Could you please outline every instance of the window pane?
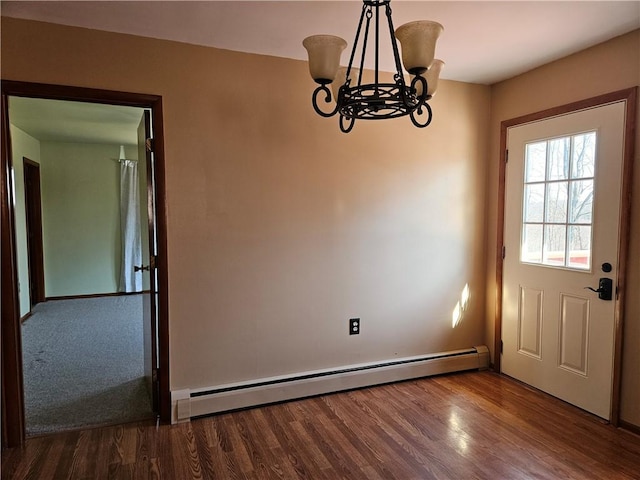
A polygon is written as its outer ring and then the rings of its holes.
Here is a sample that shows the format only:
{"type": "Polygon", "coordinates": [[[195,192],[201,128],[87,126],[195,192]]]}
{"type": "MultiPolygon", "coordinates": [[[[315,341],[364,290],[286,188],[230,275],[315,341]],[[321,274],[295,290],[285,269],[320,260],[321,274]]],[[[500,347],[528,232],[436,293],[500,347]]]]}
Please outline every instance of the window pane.
{"type": "Polygon", "coordinates": [[[569,219],[570,223],[576,223],[591,224],[592,220],[593,200],[593,180],[581,180],[579,181],[572,181],[570,191],[570,210],[569,219]]]}
{"type": "Polygon", "coordinates": [[[549,141],[549,162],[547,174],[547,180],[562,180],[568,178],[569,167],[570,137],[565,137],[563,138],[555,139],[549,141]]]}
{"type": "Polygon", "coordinates": [[[596,145],[596,132],[588,132],[575,135],[527,144],[526,151],[523,191],[522,242],[520,256],[522,262],[551,266],[587,270],[591,268],[591,245],[596,145]]]}
{"type": "Polygon", "coordinates": [[[574,145],[571,176],[573,178],[583,178],[594,177],[595,165],[596,132],[592,132],[583,134],[574,136],[574,145]]]}
{"type": "Polygon", "coordinates": [[[521,261],[531,263],[542,263],[543,227],[542,225],[531,225],[525,224],[523,227],[523,235],[521,253],[521,261]]]}
{"type": "Polygon", "coordinates": [[[543,222],[544,204],[545,183],[537,184],[525,185],[524,202],[524,222],[543,222]]]}
{"type": "Polygon", "coordinates": [[[565,266],[566,225],[544,225],[544,240],[543,263],[547,265],[560,266],[565,266]]]}
{"type": "Polygon", "coordinates": [[[545,218],[545,222],[558,223],[566,223],[567,213],[568,182],[557,182],[547,184],[547,192],[545,218]]]}
{"type": "Polygon", "coordinates": [[[544,142],[540,142],[528,144],[526,146],[525,173],[525,183],[540,181],[545,181],[546,151],[547,141],[544,142]]]}
{"type": "Polygon", "coordinates": [[[571,267],[589,270],[591,266],[591,226],[569,226],[569,257],[568,266],[571,267]]]}

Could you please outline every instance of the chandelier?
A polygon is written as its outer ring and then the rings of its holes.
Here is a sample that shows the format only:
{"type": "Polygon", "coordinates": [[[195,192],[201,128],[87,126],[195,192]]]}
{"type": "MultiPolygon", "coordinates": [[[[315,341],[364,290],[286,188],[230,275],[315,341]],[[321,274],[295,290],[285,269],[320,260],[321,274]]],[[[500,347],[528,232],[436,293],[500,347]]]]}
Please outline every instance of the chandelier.
{"type": "Polygon", "coordinates": [[[313,91],[312,102],[315,111],[324,118],[340,114],[339,126],[343,133],[351,132],[356,119],[376,120],[394,118],[409,115],[413,124],[420,129],[428,126],[432,119],[432,110],[428,102],[434,95],[443,61],[434,59],[436,41],[443,29],[440,23],[429,21],[414,21],[401,26],[394,31],[391,13],[390,0],[363,0],[363,6],[349,62],[348,67],[339,67],[341,53],[348,46],[344,39],[331,35],[316,35],[305,38],[303,44],[308,53],[310,75],[319,86],[313,91]],[[379,77],[380,36],[387,27],[395,64],[394,83],[381,83],[379,77]],[[368,40],[371,33],[375,35],[374,70],[374,83],[363,83],[363,74],[368,40]],[[410,76],[407,80],[403,74],[396,39],[400,41],[402,49],[402,63],[410,76]],[[336,104],[331,110],[319,108],[319,100],[323,95],[325,104],[330,104],[333,98],[336,104]],[[362,37],[360,64],[354,67],[356,51],[362,37]],[[381,19],[381,8],[386,16],[386,26],[381,19]],[[374,27],[370,28],[373,19],[374,27]]]}

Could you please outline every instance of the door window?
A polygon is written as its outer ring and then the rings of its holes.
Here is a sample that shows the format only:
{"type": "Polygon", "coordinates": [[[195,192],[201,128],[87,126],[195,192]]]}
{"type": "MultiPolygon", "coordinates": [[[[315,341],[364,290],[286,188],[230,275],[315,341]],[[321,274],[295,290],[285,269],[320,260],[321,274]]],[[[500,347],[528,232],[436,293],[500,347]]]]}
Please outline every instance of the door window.
{"type": "Polygon", "coordinates": [[[593,201],[596,154],[596,131],[537,141],[525,144],[522,236],[520,258],[521,262],[540,265],[590,271],[591,267],[593,201]]]}

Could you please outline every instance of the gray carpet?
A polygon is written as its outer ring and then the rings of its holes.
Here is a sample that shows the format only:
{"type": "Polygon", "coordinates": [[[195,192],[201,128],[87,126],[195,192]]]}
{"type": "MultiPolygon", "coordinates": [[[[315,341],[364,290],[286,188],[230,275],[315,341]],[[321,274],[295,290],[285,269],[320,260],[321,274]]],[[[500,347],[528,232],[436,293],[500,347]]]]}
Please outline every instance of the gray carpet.
{"type": "Polygon", "coordinates": [[[27,435],[37,435],[73,429],[138,420],[152,416],[150,397],[145,383],[143,368],[142,295],[129,295],[96,298],[48,301],[34,307],[32,316],[22,324],[23,365],[27,435]]]}

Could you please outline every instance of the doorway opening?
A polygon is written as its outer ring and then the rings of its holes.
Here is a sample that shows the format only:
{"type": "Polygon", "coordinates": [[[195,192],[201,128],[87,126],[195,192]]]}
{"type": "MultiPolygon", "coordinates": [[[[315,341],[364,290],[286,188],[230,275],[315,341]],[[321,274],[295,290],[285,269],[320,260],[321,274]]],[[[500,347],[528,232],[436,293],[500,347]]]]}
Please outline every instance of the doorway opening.
{"type": "MultiPolygon", "coordinates": [[[[43,391],[63,390],[60,382],[34,390],[28,376],[48,362],[45,351],[60,353],[59,346],[44,347],[24,334],[42,322],[47,315],[62,315],[61,320],[80,317],[84,320],[57,330],[58,335],[47,335],[65,342],[70,351],[62,358],[73,361],[63,369],[62,378],[83,362],[79,349],[98,362],[85,368],[86,380],[72,381],[64,387],[71,390],[75,400],[66,402],[71,412],[88,403],[77,399],[99,397],[126,402],[133,390],[148,389],[147,408],[127,408],[137,416],[143,411],[156,411],[163,421],[169,420],[166,237],[164,197],[164,161],[162,137],[162,101],[158,96],[15,82],[2,82],[3,179],[2,217],[3,226],[2,247],[2,287],[3,303],[2,336],[3,365],[2,380],[3,446],[19,446],[27,435],[48,432],[25,428],[25,403],[30,413],[35,397],[42,403],[43,391]],[[80,112],[67,132],[47,133],[37,128],[35,118],[46,118],[61,127],[65,124],[49,112],[45,115],[31,113],[32,120],[20,118],[19,107],[30,103],[45,105],[47,109],[61,106],[80,112]],[[124,267],[120,260],[129,240],[123,239],[120,218],[126,209],[138,213],[139,232],[130,236],[146,247],[124,267]],[[134,194],[112,190],[114,185],[123,184],[123,163],[140,165],[133,184],[140,189],[134,194]],[[140,360],[113,367],[124,354],[96,360],[101,350],[114,356],[114,345],[126,344],[140,360]],[[138,117],[139,124],[130,129],[128,140],[120,138],[109,122],[122,124],[128,114],[138,117]],[[106,114],[96,134],[103,135],[101,140],[88,140],[93,121],[88,113],[99,110],[106,114]],[[128,372],[134,388],[123,389],[123,371],[133,362],[143,375],[128,372]],[[37,233],[38,203],[41,207],[41,252],[40,256],[30,231],[37,233]],[[101,391],[82,395],[82,383],[104,384],[101,391]],[[21,188],[22,176],[31,180],[39,169],[40,191],[30,183],[21,188]],[[139,280],[131,286],[122,288],[123,269],[139,280]],[[123,210],[121,197],[137,197],[140,203],[123,210]],[[25,134],[29,137],[24,155],[18,153],[25,134]],[[104,341],[109,334],[119,343],[104,347],[104,341]],[[15,160],[16,153],[30,159],[19,165],[15,160]],[[137,321],[126,320],[119,326],[115,319],[131,318],[131,311],[137,321]],[[38,280],[37,260],[42,262],[42,279],[38,280]],[[75,336],[84,340],[79,345],[67,342],[75,336]],[[41,143],[30,158],[26,153],[37,144],[33,140],[41,143]],[[91,317],[98,311],[105,312],[101,321],[91,317]],[[114,385],[108,385],[107,377],[121,378],[114,385]],[[84,190],[87,195],[73,197],[74,190],[84,190]],[[83,335],[81,329],[92,321],[94,325],[83,335]],[[20,319],[31,314],[21,329],[20,319]],[[92,332],[96,345],[88,345],[92,332]],[[39,192],[42,201],[34,200],[39,192]]],[[[122,415],[114,420],[96,418],[97,407],[87,409],[98,423],[119,423],[135,419],[122,415]]],[[[41,332],[34,335],[38,340],[48,336],[41,332]]],[[[86,425],[69,424],[66,428],[78,428],[86,425]]],[[[49,409],[49,414],[60,414],[56,409],[49,409]]]]}
{"type": "Polygon", "coordinates": [[[145,112],[141,108],[33,98],[9,97],[9,118],[14,166],[27,153],[35,158],[24,161],[24,169],[14,168],[15,188],[16,247],[19,285],[29,285],[28,291],[20,292],[26,434],[30,436],[106,424],[120,423],[153,417],[151,394],[144,381],[143,300],[149,289],[148,271],[141,268],[145,258],[148,265],[149,251],[147,237],[147,184],[145,158],[138,159],[137,130],[145,112]],[[24,192],[18,187],[24,175],[24,192]]]}

